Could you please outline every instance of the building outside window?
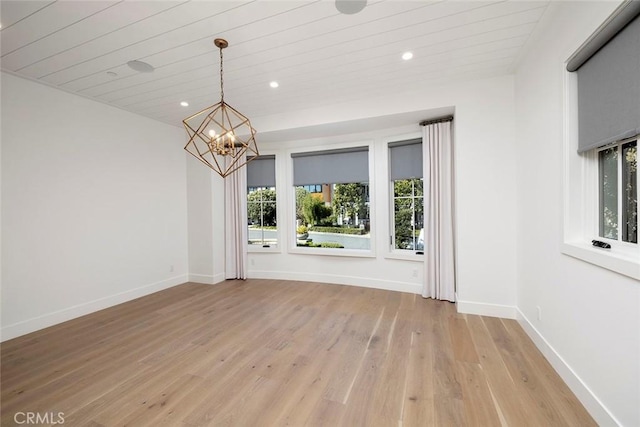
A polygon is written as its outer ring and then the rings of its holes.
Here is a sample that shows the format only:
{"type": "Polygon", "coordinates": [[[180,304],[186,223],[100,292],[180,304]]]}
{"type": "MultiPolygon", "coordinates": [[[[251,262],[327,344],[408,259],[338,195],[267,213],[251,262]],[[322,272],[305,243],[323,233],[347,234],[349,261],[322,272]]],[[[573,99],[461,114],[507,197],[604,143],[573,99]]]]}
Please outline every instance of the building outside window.
{"type": "Polygon", "coordinates": [[[277,210],[275,180],[275,156],[260,156],[247,164],[247,180],[248,184],[247,193],[248,242],[250,247],[277,247],[278,240],[277,219],[277,210]]]}
{"type": "Polygon", "coordinates": [[[321,184],[313,184],[311,185],[306,185],[302,186],[303,189],[310,193],[322,193],[323,189],[323,185],[321,184]]]}

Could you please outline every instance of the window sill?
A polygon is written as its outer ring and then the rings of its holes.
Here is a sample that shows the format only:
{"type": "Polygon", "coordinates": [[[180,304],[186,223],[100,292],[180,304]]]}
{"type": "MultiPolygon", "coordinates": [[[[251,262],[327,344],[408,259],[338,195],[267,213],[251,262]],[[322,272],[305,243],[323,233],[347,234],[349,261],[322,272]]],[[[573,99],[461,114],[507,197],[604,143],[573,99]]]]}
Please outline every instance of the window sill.
{"type": "Polygon", "coordinates": [[[301,248],[297,247],[290,248],[288,252],[292,254],[315,255],[345,257],[375,258],[375,252],[368,250],[338,249],[326,248],[301,248]]]}
{"type": "Polygon", "coordinates": [[[282,253],[281,249],[277,246],[273,247],[265,247],[258,245],[250,245],[248,248],[248,253],[282,253]]]}
{"type": "Polygon", "coordinates": [[[626,250],[604,249],[596,248],[589,244],[580,242],[565,242],[562,246],[562,253],[584,261],[635,279],[640,281],[640,250],[626,250]]]}
{"type": "Polygon", "coordinates": [[[425,254],[409,253],[393,252],[389,252],[384,255],[384,259],[389,259],[402,260],[418,262],[424,262],[425,254]]]}

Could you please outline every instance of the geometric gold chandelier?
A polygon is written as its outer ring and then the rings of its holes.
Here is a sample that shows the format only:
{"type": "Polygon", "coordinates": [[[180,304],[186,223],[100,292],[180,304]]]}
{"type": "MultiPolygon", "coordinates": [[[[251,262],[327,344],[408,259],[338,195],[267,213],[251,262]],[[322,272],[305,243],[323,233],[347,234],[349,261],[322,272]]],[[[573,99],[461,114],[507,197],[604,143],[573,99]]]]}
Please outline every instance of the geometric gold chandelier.
{"type": "Polygon", "coordinates": [[[185,149],[224,178],[248,163],[259,155],[255,139],[256,132],[248,118],[243,115],[224,101],[223,79],[223,55],[222,50],[228,46],[228,42],[223,39],[215,39],[214,44],[220,49],[220,85],[221,101],[183,120],[183,123],[189,137],[185,149]]]}

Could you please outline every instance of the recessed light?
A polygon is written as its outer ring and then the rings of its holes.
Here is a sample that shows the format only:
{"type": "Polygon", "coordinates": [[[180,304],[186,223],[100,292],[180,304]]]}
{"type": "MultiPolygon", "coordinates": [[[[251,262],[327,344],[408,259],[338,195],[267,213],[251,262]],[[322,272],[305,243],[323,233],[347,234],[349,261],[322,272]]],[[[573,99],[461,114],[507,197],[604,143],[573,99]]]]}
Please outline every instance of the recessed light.
{"type": "Polygon", "coordinates": [[[402,59],[405,60],[409,60],[413,58],[413,53],[411,52],[405,52],[404,54],[403,52],[402,59]]]}
{"type": "Polygon", "coordinates": [[[154,71],[154,67],[151,65],[145,62],[136,60],[131,60],[133,61],[128,61],[127,64],[130,68],[136,71],[144,73],[150,73],[154,71]]]}
{"type": "Polygon", "coordinates": [[[271,81],[269,84],[271,88],[275,88],[279,87],[279,83],[276,81],[271,81]]]}
{"type": "Polygon", "coordinates": [[[189,103],[185,101],[181,101],[183,102],[180,102],[180,105],[184,107],[190,106],[189,105],[189,103]]]}

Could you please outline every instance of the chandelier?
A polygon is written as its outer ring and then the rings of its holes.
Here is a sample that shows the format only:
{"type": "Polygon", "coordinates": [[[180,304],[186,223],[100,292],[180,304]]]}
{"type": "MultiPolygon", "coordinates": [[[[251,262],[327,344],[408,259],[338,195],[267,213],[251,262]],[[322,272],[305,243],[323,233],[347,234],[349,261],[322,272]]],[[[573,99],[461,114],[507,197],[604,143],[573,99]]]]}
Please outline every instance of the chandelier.
{"type": "Polygon", "coordinates": [[[259,155],[255,139],[256,132],[248,118],[243,115],[224,101],[223,79],[223,49],[228,47],[228,41],[219,38],[214,40],[214,45],[220,49],[220,102],[206,108],[182,121],[189,137],[189,140],[184,148],[187,151],[224,178],[248,163],[259,155]]]}

